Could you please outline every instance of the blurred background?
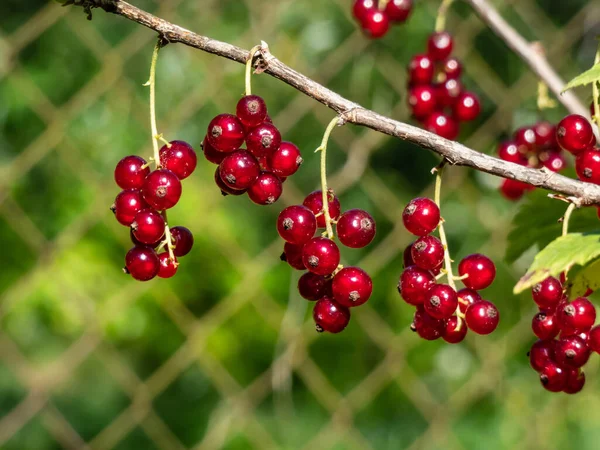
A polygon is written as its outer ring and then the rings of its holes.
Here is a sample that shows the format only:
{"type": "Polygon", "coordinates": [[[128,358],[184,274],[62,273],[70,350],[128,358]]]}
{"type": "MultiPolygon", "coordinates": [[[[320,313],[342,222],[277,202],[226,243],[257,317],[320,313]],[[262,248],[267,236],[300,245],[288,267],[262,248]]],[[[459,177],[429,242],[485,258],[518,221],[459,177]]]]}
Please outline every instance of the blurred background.
{"type": "MultiPolygon", "coordinates": [[[[277,214],[319,186],[318,157],[313,153],[333,112],[267,75],[253,76],[253,92],[263,96],[284,138],[300,145],[306,161],[296,176],[286,182],[283,198],[271,207],[254,206],[247,198],[222,197],[213,182],[214,167],[200,156],[197,172],[184,182],[183,198],[170,214],[171,224],[190,227],[197,242],[173,279],[139,283],[120,272],[130,243],[128,230],[118,224],[108,209],[118,191],[112,177],[115,163],[127,154],[152,155],[145,83],[156,34],[124,19],[96,10],[90,23],[79,8],[62,8],[51,0],[5,0],[0,5],[0,432],[1,449],[335,449],[566,449],[597,449],[600,436],[600,385],[597,356],[587,365],[588,384],[577,397],[545,393],[524,355],[534,340],[529,324],[536,308],[528,295],[512,296],[512,286],[531,261],[533,250],[511,265],[504,263],[507,235],[517,206],[502,199],[496,190],[500,180],[458,167],[446,170],[442,207],[454,260],[476,251],[491,255],[498,267],[497,279],[484,295],[498,305],[502,320],[497,332],[485,337],[470,335],[462,345],[422,341],[408,329],[414,311],[395,292],[404,248],[412,240],[401,224],[401,210],[413,196],[434,194],[430,169],[439,161],[431,152],[352,125],[334,130],[329,153],[329,180],[345,208],[365,208],[377,219],[378,235],[368,249],[343,249],[344,264],[359,264],[374,277],[374,294],[368,304],[354,311],[349,327],[340,335],[316,334],[310,314],[313,305],[299,297],[295,288],[299,275],[278,259],[283,247],[274,227],[277,214]]],[[[367,41],[351,18],[351,0],[161,0],[135,0],[135,5],[205,35],[249,48],[264,39],[278,58],[344,96],[398,120],[407,120],[405,66],[413,54],[423,51],[440,2],[419,0],[407,25],[393,27],[383,40],[367,41]]],[[[543,118],[556,122],[566,112],[559,107],[540,116],[535,107],[537,79],[465,5],[457,1],[446,26],[455,36],[456,55],[464,61],[466,86],[482,97],[483,113],[476,122],[464,127],[459,141],[490,154],[498,141],[516,128],[543,118]]],[[[198,148],[212,116],[233,110],[243,91],[244,66],[179,45],[169,45],[160,53],[157,76],[158,123],[166,139],[183,139],[198,148]]],[[[566,80],[592,65],[600,8],[594,0],[495,0],[501,12],[527,39],[542,41],[553,64],[566,80]]]]}

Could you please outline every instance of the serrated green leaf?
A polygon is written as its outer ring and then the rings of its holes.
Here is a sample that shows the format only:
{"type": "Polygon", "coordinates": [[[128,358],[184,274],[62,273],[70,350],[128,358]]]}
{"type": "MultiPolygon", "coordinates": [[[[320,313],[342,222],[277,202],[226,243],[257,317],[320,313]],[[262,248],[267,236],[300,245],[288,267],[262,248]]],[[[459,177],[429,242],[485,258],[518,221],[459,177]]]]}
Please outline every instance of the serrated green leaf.
{"type": "Polygon", "coordinates": [[[578,273],[575,277],[570,288],[570,297],[573,298],[581,296],[585,294],[588,288],[594,291],[600,289],[600,259],[598,259],[589,264],[578,273]]]}
{"type": "MultiPolygon", "coordinates": [[[[512,229],[508,237],[508,243],[505,257],[508,263],[514,262],[531,247],[537,245],[541,250],[561,234],[562,225],[558,221],[564,214],[567,207],[565,203],[548,198],[546,191],[538,190],[528,195],[512,222],[512,229]]],[[[600,230],[600,222],[597,217],[595,208],[583,208],[574,212],[571,218],[569,229],[573,232],[587,232],[600,230]]]]}
{"type": "Polygon", "coordinates": [[[600,63],[595,65],[590,69],[584,72],[571,80],[565,87],[561,93],[578,86],[581,86],[600,81],[600,63]]]}
{"type": "Polygon", "coordinates": [[[537,254],[532,265],[525,275],[520,279],[514,289],[514,293],[517,294],[545,279],[549,276],[557,276],[562,272],[574,265],[579,265],[583,266],[600,255],[600,233],[592,233],[588,234],[578,233],[572,233],[562,236],[552,242],[537,254]]]}

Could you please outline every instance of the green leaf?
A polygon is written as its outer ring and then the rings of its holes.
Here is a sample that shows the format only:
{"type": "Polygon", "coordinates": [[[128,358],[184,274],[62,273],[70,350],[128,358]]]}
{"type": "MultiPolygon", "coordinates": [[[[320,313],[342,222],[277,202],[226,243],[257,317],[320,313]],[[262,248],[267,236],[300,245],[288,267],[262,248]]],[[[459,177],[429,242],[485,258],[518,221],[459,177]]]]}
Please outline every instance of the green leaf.
{"type": "Polygon", "coordinates": [[[575,87],[580,86],[586,85],[591,83],[600,81],[600,62],[599,64],[595,64],[592,68],[584,72],[573,79],[566,85],[562,92],[564,92],[575,87]]]}
{"type": "Polygon", "coordinates": [[[594,291],[600,289],[600,258],[583,268],[575,277],[570,288],[570,297],[573,298],[581,296],[585,294],[588,288],[594,291]]]}
{"type": "Polygon", "coordinates": [[[557,276],[562,272],[574,265],[579,265],[583,266],[600,255],[600,233],[592,233],[588,234],[576,233],[570,233],[565,236],[562,236],[552,242],[536,255],[533,263],[528,271],[519,281],[514,289],[514,293],[517,294],[535,285],[549,276],[557,276]]]}
{"type": "MultiPolygon", "coordinates": [[[[560,201],[548,198],[546,192],[542,190],[530,193],[513,220],[512,229],[508,237],[508,244],[505,257],[508,263],[514,262],[531,247],[537,245],[541,250],[561,234],[562,225],[558,221],[565,213],[567,205],[560,201]]],[[[595,208],[582,208],[574,212],[570,220],[569,229],[573,232],[588,232],[600,229],[600,225],[595,208]]]]}

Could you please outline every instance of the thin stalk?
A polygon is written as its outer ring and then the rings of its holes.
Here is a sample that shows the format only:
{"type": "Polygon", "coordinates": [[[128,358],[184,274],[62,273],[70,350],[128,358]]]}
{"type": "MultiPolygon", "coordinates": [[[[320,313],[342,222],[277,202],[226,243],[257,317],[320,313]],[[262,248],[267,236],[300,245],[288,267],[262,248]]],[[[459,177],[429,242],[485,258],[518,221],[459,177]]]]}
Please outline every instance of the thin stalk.
{"type": "Polygon", "coordinates": [[[443,0],[438,10],[435,26],[435,31],[440,32],[445,30],[447,13],[454,0],[443,0]]]}
{"type": "Polygon", "coordinates": [[[248,58],[246,62],[245,79],[245,96],[251,95],[251,87],[252,65],[253,60],[255,53],[261,49],[261,45],[257,45],[250,50],[248,58]]]}
{"type": "Polygon", "coordinates": [[[337,115],[328,125],[324,134],[321,144],[316,151],[321,151],[320,173],[321,177],[322,200],[323,204],[323,213],[325,220],[326,228],[326,232],[329,239],[333,239],[334,237],[332,225],[332,221],[329,210],[328,201],[327,171],[326,168],[326,156],[328,141],[333,129],[339,124],[340,119],[337,115]]]}
{"type": "Polygon", "coordinates": [[[562,231],[562,236],[566,236],[568,234],[569,222],[572,213],[576,207],[575,203],[571,203],[568,207],[563,218],[562,231]]]}
{"type": "Polygon", "coordinates": [[[155,99],[156,95],[156,69],[158,54],[162,45],[161,39],[159,38],[154,49],[152,57],[149,80],[145,85],[150,87],[150,118],[152,138],[152,142],[154,153],[154,161],[157,168],[160,168],[160,159],[158,141],[158,135],[156,116],[156,103],[155,99]]]}

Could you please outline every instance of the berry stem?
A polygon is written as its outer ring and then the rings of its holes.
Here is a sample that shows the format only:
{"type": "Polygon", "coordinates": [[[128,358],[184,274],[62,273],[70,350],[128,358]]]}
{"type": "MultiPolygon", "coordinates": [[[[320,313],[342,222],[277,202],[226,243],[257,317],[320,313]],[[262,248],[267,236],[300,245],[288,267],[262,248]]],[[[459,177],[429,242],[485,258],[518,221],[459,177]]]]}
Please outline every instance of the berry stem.
{"type": "Polygon", "coordinates": [[[549,89],[547,84],[540,80],[538,83],[537,106],[540,111],[547,109],[557,108],[557,102],[550,98],[549,93],[549,89]]]}
{"type": "Polygon", "coordinates": [[[340,117],[336,116],[328,125],[326,129],[320,146],[314,151],[316,152],[321,151],[321,160],[320,167],[323,208],[323,213],[325,220],[327,236],[330,240],[334,237],[332,225],[332,221],[329,210],[328,190],[326,168],[326,156],[328,141],[333,130],[340,122],[340,117]]]}
{"type": "MultiPolygon", "coordinates": [[[[593,99],[594,109],[594,113],[592,118],[598,128],[600,129],[600,94],[597,81],[592,82],[593,99]]],[[[596,53],[595,58],[594,64],[596,65],[600,64],[600,42],[596,53]]]]}
{"type": "Polygon", "coordinates": [[[447,13],[454,0],[443,0],[438,10],[435,26],[435,32],[441,32],[445,30],[447,13]]]}
{"type": "Polygon", "coordinates": [[[150,118],[153,148],[154,152],[154,161],[157,168],[160,168],[160,159],[158,143],[158,139],[163,137],[159,134],[157,130],[155,98],[156,84],[156,69],[158,54],[162,46],[162,39],[160,36],[154,48],[151,64],[149,80],[144,86],[150,86],[150,118]]]}
{"type": "Polygon", "coordinates": [[[252,48],[249,53],[249,56],[246,62],[245,81],[245,96],[251,95],[251,86],[252,64],[254,56],[262,47],[261,45],[257,45],[252,48]]]}
{"type": "Polygon", "coordinates": [[[383,11],[386,7],[390,0],[378,0],[378,9],[381,11],[383,11]]]}
{"type": "Polygon", "coordinates": [[[170,228],[168,224],[167,212],[165,211],[161,212],[165,222],[165,237],[163,243],[161,243],[161,246],[165,244],[169,253],[169,257],[170,261],[175,261],[174,251],[173,253],[174,246],[172,240],[172,235],[170,231],[170,228]]]}
{"type": "MultiPolygon", "coordinates": [[[[438,227],[440,239],[444,249],[444,263],[448,284],[456,291],[455,278],[452,271],[452,264],[446,235],[444,227],[444,221],[442,217],[438,227]]],[[[446,164],[446,160],[443,160],[437,167],[432,170],[436,173],[435,193],[434,200],[438,207],[441,211],[441,193],[442,175],[444,167],[446,164]]]]}
{"type": "Polygon", "coordinates": [[[562,232],[562,236],[566,236],[568,233],[569,221],[572,213],[576,207],[575,203],[571,203],[568,207],[563,218],[562,232]]]}

